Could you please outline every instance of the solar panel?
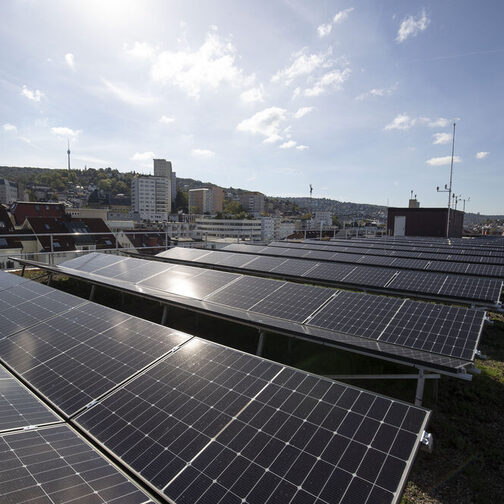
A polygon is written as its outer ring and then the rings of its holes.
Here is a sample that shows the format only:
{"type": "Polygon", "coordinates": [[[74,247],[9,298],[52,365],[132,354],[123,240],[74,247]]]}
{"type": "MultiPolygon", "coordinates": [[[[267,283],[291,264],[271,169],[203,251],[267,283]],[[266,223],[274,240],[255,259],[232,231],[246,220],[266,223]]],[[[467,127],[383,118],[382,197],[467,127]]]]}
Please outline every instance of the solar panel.
{"type": "Polygon", "coordinates": [[[27,279],[14,274],[10,274],[6,272],[0,270],[0,277],[1,279],[0,290],[1,293],[2,291],[21,284],[28,281],[27,279]]]}
{"type": "Polygon", "coordinates": [[[124,260],[125,257],[111,254],[101,254],[91,253],[82,255],[70,260],[65,261],[65,267],[67,267],[81,270],[82,271],[92,272],[102,267],[111,265],[112,264],[124,260]]]}
{"type": "Polygon", "coordinates": [[[31,426],[38,426],[61,421],[58,417],[41,402],[37,398],[6,370],[0,368],[0,432],[15,429],[20,429],[31,426]]]}
{"type": "Polygon", "coordinates": [[[364,294],[341,292],[311,318],[306,324],[349,334],[358,334],[365,338],[378,339],[383,330],[394,316],[404,301],[392,298],[377,296],[370,297],[364,294]]]}
{"type": "Polygon", "coordinates": [[[5,299],[2,299],[3,308],[0,312],[0,339],[8,336],[29,327],[55,315],[63,313],[87,302],[81,298],[68,294],[64,294],[34,282],[29,283],[40,286],[32,290],[25,284],[6,290],[2,293],[5,299]],[[38,288],[42,288],[41,292],[38,288]]]}
{"type": "Polygon", "coordinates": [[[153,288],[188,297],[203,298],[218,289],[221,288],[239,277],[237,274],[218,271],[205,270],[200,268],[189,268],[181,266],[176,266],[168,271],[154,276],[140,283],[143,286],[148,286],[153,288]]]}
{"type": "Polygon", "coordinates": [[[75,421],[129,467],[174,502],[208,503],[219,502],[233,503],[372,502],[390,503],[399,501],[402,483],[412,463],[429,416],[426,410],[342,384],[323,379],[195,338],[175,352],[77,417],[75,421]]]}
{"type": "Polygon", "coordinates": [[[351,265],[332,263],[316,263],[315,267],[308,272],[308,273],[304,275],[308,278],[317,279],[324,281],[341,282],[353,271],[355,270],[355,266],[351,265]]]}
{"type": "Polygon", "coordinates": [[[347,275],[344,279],[345,282],[361,286],[365,286],[385,288],[390,280],[398,273],[392,269],[365,267],[359,267],[347,275]]]}
{"type": "Polygon", "coordinates": [[[200,249],[180,247],[176,247],[157,254],[159,256],[173,259],[194,260],[209,254],[209,251],[205,249],[200,249]]]}
{"type": "Polygon", "coordinates": [[[0,341],[0,357],[24,379],[69,417],[84,406],[171,350],[191,336],[91,303],[75,308],[70,314],[63,314],[24,330],[0,341]]]}
{"type": "Polygon", "coordinates": [[[310,261],[307,261],[299,259],[286,259],[283,263],[271,270],[272,273],[279,274],[289,275],[294,276],[305,276],[312,270],[317,266],[310,261]]]}
{"type": "Polygon", "coordinates": [[[242,268],[246,270],[264,271],[267,272],[283,264],[287,260],[284,258],[277,257],[259,256],[247,256],[251,258],[250,262],[246,263],[242,268]]]}
{"type": "Polygon", "coordinates": [[[282,286],[284,282],[256,277],[241,277],[241,278],[215,293],[208,296],[205,300],[211,302],[233,307],[247,310],[262,300],[268,295],[273,293],[282,286]]]}
{"type": "Polygon", "coordinates": [[[30,504],[81,503],[94,504],[103,503],[140,504],[153,503],[149,496],[128,479],[72,430],[64,425],[30,431],[5,434],[0,437],[1,478],[0,483],[0,500],[5,503],[19,504],[24,503],[30,504]]]}
{"type": "Polygon", "coordinates": [[[332,297],[335,291],[327,288],[289,283],[286,283],[277,290],[249,309],[255,312],[275,317],[287,319],[291,321],[302,322],[306,319],[330,298],[332,297]]]}

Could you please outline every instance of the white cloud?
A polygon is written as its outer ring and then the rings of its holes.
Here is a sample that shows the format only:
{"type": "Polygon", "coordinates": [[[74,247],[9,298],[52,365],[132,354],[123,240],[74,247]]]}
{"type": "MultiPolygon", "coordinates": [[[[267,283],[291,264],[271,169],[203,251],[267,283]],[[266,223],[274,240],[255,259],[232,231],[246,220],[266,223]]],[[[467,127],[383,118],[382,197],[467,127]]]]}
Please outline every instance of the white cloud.
{"type": "Polygon", "coordinates": [[[44,95],[42,92],[37,89],[35,90],[31,90],[25,85],[23,85],[23,87],[21,91],[21,95],[32,101],[39,102],[44,95]]]}
{"type": "Polygon", "coordinates": [[[297,142],[293,140],[288,140],[288,141],[280,145],[279,148],[284,149],[288,149],[292,148],[296,146],[297,142]]]}
{"type": "Polygon", "coordinates": [[[174,122],[175,120],[175,118],[170,116],[162,115],[158,121],[163,124],[170,124],[174,122]]]}
{"type": "Polygon", "coordinates": [[[298,145],[297,144],[296,149],[302,151],[309,149],[309,147],[305,145],[298,145]]]}
{"type": "Polygon", "coordinates": [[[264,93],[263,86],[261,85],[250,89],[241,93],[240,97],[242,101],[246,103],[250,103],[263,102],[264,100],[264,93]]]}
{"type": "Polygon", "coordinates": [[[75,59],[73,54],[71,53],[67,53],[64,58],[66,63],[69,67],[71,70],[75,71],[75,59]]]}
{"type": "Polygon", "coordinates": [[[425,119],[429,127],[445,127],[449,125],[450,121],[451,120],[441,117],[438,118],[433,120],[428,118],[422,118],[425,119]]]}
{"type": "Polygon", "coordinates": [[[352,8],[348,8],[339,12],[334,16],[333,21],[334,24],[338,24],[341,23],[347,19],[349,15],[354,9],[353,6],[352,8]]]}
{"type": "Polygon", "coordinates": [[[475,157],[480,160],[483,159],[485,159],[489,154],[489,152],[483,151],[479,152],[478,152],[475,157]]]}
{"type": "Polygon", "coordinates": [[[415,125],[417,119],[411,118],[405,114],[398,114],[392,122],[385,126],[385,130],[392,130],[396,129],[401,130],[405,130],[410,128],[415,125]]]}
{"type": "Polygon", "coordinates": [[[301,93],[301,89],[300,87],[296,87],[293,92],[292,98],[293,100],[297,98],[301,93]]]}
{"type": "Polygon", "coordinates": [[[400,43],[404,41],[408,38],[417,36],[420,32],[425,30],[430,22],[427,16],[425,11],[423,10],[418,18],[414,18],[413,16],[409,16],[403,20],[400,26],[397,34],[396,41],[400,43]]]}
{"type": "Polygon", "coordinates": [[[124,53],[134,58],[141,59],[150,60],[154,58],[156,51],[156,49],[147,42],[141,42],[135,41],[133,45],[125,43],[123,46],[124,53]]]}
{"type": "Polygon", "coordinates": [[[76,160],[83,161],[88,163],[92,163],[98,165],[106,166],[110,166],[110,161],[105,160],[91,156],[81,155],[73,155],[72,158],[76,160]]]}
{"type": "Polygon", "coordinates": [[[288,85],[296,78],[303,75],[309,75],[315,70],[321,67],[328,67],[333,63],[328,59],[330,58],[332,51],[330,47],[325,53],[311,54],[307,54],[307,49],[303,47],[303,49],[291,55],[292,64],[277,72],[272,78],[272,82],[277,82],[284,79],[285,84],[288,85]]]}
{"type": "Polygon", "coordinates": [[[448,133],[435,133],[433,136],[434,139],[433,144],[446,144],[450,143],[452,139],[452,135],[448,133]]]}
{"type": "Polygon", "coordinates": [[[280,133],[287,116],[286,110],[278,107],[270,107],[254,114],[253,116],[240,122],[237,126],[238,131],[248,132],[265,136],[264,142],[269,143],[273,143],[282,139],[280,133]]]}
{"type": "Polygon", "coordinates": [[[141,106],[144,105],[149,105],[155,102],[155,100],[153,97],[142,95],[128,88],[123,85],[116,84],[109,81],[105,79],[101,79],[107,90],[111,93],[118,99],[122,101],[131,105],[141,106]]]}
{"type": "Polygon", "coordinates": [[[191,97],[198,98],[203,90],[210,89],[216,90],[221,84],[227,83],[235,87],[249,86],[254,82],[255,76],[245,76],[242,70],[235,63],[237,50],[229,41],[223,40],[215,31],[206,35],[205,41],[201,47],[195,51],[188,50],[175,52],[169,51],[163,51],[156,58],[152,68],[152,79],[156,82],[173,85],[179,88],[191,97]]]}
{"type": "Polygon", "coordinates": [[[4,131],[17,132],[17,128],[16,126],[9,123],[4,123],[3,126],[4,131]]]}
{"type": "Polygon", "coordinates": [[[328,23],[329,24],[322,24],[317,27],[317,31],[320,38],[322,38],[330,34],[330,33],[332,29],[332,24],[328,23]]]}
{"type": "Polygon", "coordinates": [[[141,152],[136,152],[130,159],[134,161],[145,161],[154,159],[155,155],[153,151],[146,151],[148,152],[139,153],[141,152]]]}
{"type": "Polygon", "coordinates": [[[372,97],[381,97],[388,96],[392,95],[397,88],[398,84],[396,83],[388,88],[374,88],[367,92],[363,93],[355,98],[358,101],[362,101],[372,97]]]}
{"type": "Polygon", "coordinates": [[[212,151],[207,149],[192,149],[191,154],[194,157],[202,159],[207,159],[215,157],[215,152],[212,151]]]}
{"type": "Polygon", "coordinates": [[[335,90],[339,90],[342,88],[342,84],[348,79],[351,73],[350,68],[346,68],[342,70],[333,70],[329,72],[324,75],[316,82],[314,86],[305,90],[305,96],[318,96],[322,94],[329,88],[335,90]]]}
{"type": "MultiPolygon", "coordinates": [[[[439,157],[431,158],[425,162],[431,166],[439,166],[450,165],[451,163],[451,156],[445,156],[443,157],[439,157]]],[[[454,163],[459,163],[463,160],[458,156],[454,156],[454,160],[453,158],[454,163]]]]}
{"type": "Polygon", "coordinates": [[[83,130],[74,130],[70,128],[66,127],[52,127],[51,130],[52,133],[58,136],[63,137],[74,139],[76,139],[78,136],[82,131],[83,130]]]}
{"type": "Polygon", "coordinates": [[[314,107],[301,107],[296,112],[295,111],[294,118],[298,119],[301,118],[314,110],[314,107]]]}

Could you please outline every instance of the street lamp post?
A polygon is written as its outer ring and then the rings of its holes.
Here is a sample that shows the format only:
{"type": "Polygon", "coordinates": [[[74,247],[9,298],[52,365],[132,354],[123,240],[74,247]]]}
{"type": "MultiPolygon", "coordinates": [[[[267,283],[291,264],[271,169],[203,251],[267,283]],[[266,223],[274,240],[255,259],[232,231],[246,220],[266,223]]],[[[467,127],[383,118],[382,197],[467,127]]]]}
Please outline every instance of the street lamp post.
{"type": "Polygon", "coordinates": [[[446,235],[447,239],[449,237],[450,217],[451,204],[452,194],[453,168],[454,160],[454,152],[455,134],[455,130],[456,124],[454,121],[453,126],[452,148],[451,161],[450,176],[450,180],[449,185],[444,185],[444,190],[440,190],[438,185],[437,192],[448,192],[448,209],[447,216],[446,235]]]}

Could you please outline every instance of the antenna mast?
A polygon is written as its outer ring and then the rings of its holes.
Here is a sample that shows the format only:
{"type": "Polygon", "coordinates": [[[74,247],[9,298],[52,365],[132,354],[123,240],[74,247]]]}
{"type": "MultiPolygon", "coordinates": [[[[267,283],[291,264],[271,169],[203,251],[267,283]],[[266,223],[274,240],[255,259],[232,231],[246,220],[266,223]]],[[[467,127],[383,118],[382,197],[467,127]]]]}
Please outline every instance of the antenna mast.
{"type": "Polygon", "coordinates": [[[68,147],[67,148],[68,164],[68,170],[70,170],[70,153],[71,153],[69,145],[69,139],[67,139],[67,143],[68,147]]]}
{"type": "Polygon", "coordinates": [[[310,216],[313,217],[312,204],[312,194],[313,188],[311,183],[310,186],[310,216]]]}
{"type": "Polygon", "coordinates": [[[448,207],[447,220],[446,237],[449,238],[450,216],[451,205],[452,187],[453,172],[454,156],[455,133],[456,124],[454,121],[453,126],[452,151],[451,160],[450,176],[450,180],[448,190],[448,207]]]}

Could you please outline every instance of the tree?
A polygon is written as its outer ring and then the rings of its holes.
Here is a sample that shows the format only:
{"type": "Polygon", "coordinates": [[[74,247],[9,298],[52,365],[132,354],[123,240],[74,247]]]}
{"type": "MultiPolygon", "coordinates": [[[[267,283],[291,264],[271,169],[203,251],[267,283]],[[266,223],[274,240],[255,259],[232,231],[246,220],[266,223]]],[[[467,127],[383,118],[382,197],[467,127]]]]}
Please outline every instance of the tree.
{"type": "Polygon", "coordinates": [[[187,210],[188,208],[188,192],[181,191],[177,191],[175,200],[174,204],[176,210],[187,210]]]}
{"type": "Polygon", "coordinates": [[[232,215],[236,215],[245,212],[241,204],[237,201],[231,200],[227,200],[229,201],[226,201],[223,207],[223,213],[231,214],[232,215]]]}
{"type": "Polygon", "coordinates": [[[337,216],[332,216],[332,225],[335,226],[341,227],[341,224],[337,216]]]}

